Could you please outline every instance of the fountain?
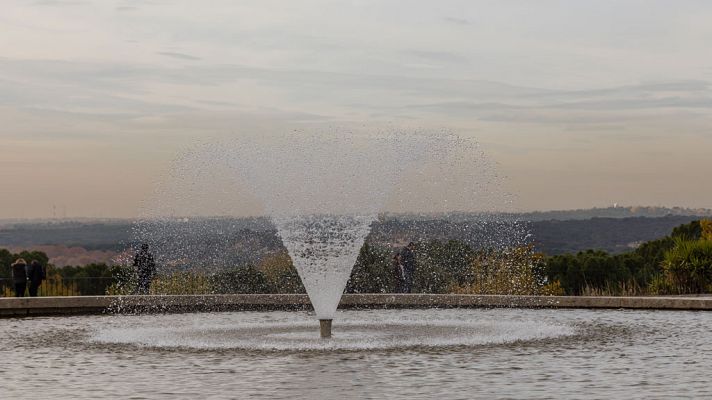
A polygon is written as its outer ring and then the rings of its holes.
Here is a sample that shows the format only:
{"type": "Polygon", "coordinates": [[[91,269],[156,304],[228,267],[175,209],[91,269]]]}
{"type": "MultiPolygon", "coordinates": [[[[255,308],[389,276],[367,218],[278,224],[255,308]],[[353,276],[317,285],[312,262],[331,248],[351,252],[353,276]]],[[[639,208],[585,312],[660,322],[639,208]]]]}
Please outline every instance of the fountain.
{"type": "MultiPolygon", "coordinates": [[[[363,241],[373,239],[375,222],[382,223],[382,211],[419,211],[433,213],[499,207],[506,199],[495,194],[497,177],[487,165],[467,156],[480,157],[468,143],[449,136],[358,139],[323,139],[298,135],[269,146],[260,139],[240,140],[238,145],[201,145],[184,154],[146,207],[145,219],[136,225],[137,240],[149,242],[163,268],[216,268],[234,263],[233,234],[244,230],[267,232],[262,237],[286,247],[313,304],[314,313],[286,311],[170,313],[68,316],[48,318],[27,317],[0,323],[0,336],[13,345],[0,349],[5,362],[3,398],[63,398],[192,397],[229,398],[440,398],[504,397],[521,398],[679,397],[681,393],[702,398],[710,396],[708,377],[711,366],[709,332],[712,314],[647,310],[464,309],[335,310],[363,241]],[[265,218],[229,218],[236,215],[269,215],[265,218]],[[315,316],[319,321],[320,338],[315,333],[315,316]],[[28,377],[33,377],[32,390],[28,390],[28,377]]],[[[459,239],[492,248],[519,244],[528,238],[519,225],[484,218],[479,223],[448,213],[460,231],[459,239]]],[[[413,225],[436,231],[441,225],[413,225]]]]}
{"type": "MultiPolygon", "coordinates": [[[[376,133],[351,131],[347,134],[316,134],[296,132],[279,136],[244,136],[232,143],[211,143],[194,147],[179,158],[170,175],[157,190],[156,195],[146,206],[143,221],[137,227],[137,238],[157,249],[161,264],[175,264],[193,259],[207,259],[213,265],[226,264],[214,255],[206,257],[205,244],[193,242],[194,238],[209,233],[211,243],[222,240],[209,225],[196,225],[191,229],[178,230],[172,221],[207,214],[232,216],[246,213],[245,204],[258,204],[269,218],[297,270],[319,321],[321,337],[331,338],[332,320],[360,250],[374,222],[382,211],[441,213],[455,210],[482,209],[492,205],[491,189],[496,178],[486,160],[473,142],[448,133],[376,133]]],[[[504,231],[487,238],[494,242],[511,240],[511,232],[504,231]]]]}

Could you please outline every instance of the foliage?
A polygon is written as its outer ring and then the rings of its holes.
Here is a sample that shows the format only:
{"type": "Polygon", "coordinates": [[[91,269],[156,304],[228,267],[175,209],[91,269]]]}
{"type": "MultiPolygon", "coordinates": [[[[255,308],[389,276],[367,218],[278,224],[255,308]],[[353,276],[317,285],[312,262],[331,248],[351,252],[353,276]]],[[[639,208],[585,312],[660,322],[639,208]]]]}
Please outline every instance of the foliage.
{"type": "Polygon", "coordinates": [[[550,281],[558,280],[567,294],[574,295],[598,294],[605,295],[635,295],[646,294],[653,279],[661,273],[660,260],[663,254],[660,248],[650,248],[649,256],[643,256],[636,252],[614,255],[601,251],[590,250],[574,254],[562,255],[551,257],[545,262],[545,274],[550,281]]]}
{"type": "Polygon", "coordinates": [[[712,221],[705,219],[676,227],[670,236],[654,241],[649,242],[639,248],[636,252],[644,256],[646,265],[652,276],[649,282],[649,293],[658,294],[671,294],[698,293],[710,291],[710,277],[704,273],[705,267],[712,259],[708,252],[709,243],[712,243],[712,221]]]}
{"type": "MultiPolygon", "coordinates": [[[[61,274],[50,266],[47,272],[46,279],[39,288],[38,296],[75,296],[91,294],[97,294],[88,291],[83,293],[77,281],[69,281],[62,278],[61,274]]],[[[104,294],[103,290],[100,294],[104,294]]]]}
{"type": "Polygon", "coordinates": [[[11,278],[11,265],[14,261],[13,254],[8,251],[9,250],[4,249],[0,249],[0,278],[7,279],[11,278]]]}
{"type": "Polygon", "coordinates": [[[169,275],[156,276],[153,280],[150,287],[150,294],[157,295],[184,295],[207,294],[213,293],[213,286],[210,278],[203,274],[188,272],[176,272],[169,275]]]}
{"type": "Polygon", "coordinates": [[[27,263],[29,263],[34,260],[39,261],[42,265],[46,266],[48,262],[49,258],[45,253],[38,251],[23,251],[19,253],[12,253],[6,249],[0,249],[0,279],[0,294],[5,297],[14,296],[14,286],[11,282],[12,273],[11,272],[11,265],[19,258],[25,259],[27,263]]]}
{"type": "Polygon", "coordinates": [[[705,240],[712,241],[712,220],[706,219],[700,221],[701,231],[701,238],[705,240]]]}
{"type": "Polygon", "coordinates": [[[475,258],[475,252],[465,243],[454,240],[444,242],[434,241],[418,244],[415,254],[417,267],[414,276],[414,291],[421,293],[447,293],[453,285],[467,284],[472,281],[473,273],[471,264],[475,258]]]}
{"type": "Polygon", "coordinates": [[[565,290],[561,285],[560,281],[556,280],[546,284],[540,289],[540,294],[546,296],[561,296],[565,295],[565,290]]]}
{"type": "Polygon", "coordinates": [[[702,238],[702,224],[700,220],[689,223],[681,225],[673,229],[673,230],[670,236],[673,238],[681,238],[687,240],[696,240],[702,238]]]}
{"type": "MultiPolygon", "coordinates": [[[[669,236],[644,243],[631,252],[615,255],[611,255],[603,251],[591,250],[580,252],[576,254],[567,254],[550,257],[545,261],[545,274],[549,281],[559,281],[566,294],[575,295],[630,295],[684,293],[706,290],[701,283],[693,285],[690,281],[691,276],[697,276],[701,280],[701,275],[686,275],[682,274],[692,261],[682,262],[683,254],[689,246],[700,241],[712,230],[712,224],[705,219],[676,227],[669,236]],[[678,255],[676,263],[670,264],[674,253],[678,255]]],[[[695,244],[697,247],[705,245],[695,244]]]]}
{"type": "MultiPolygon", "coordinates": [[[[451,240],[445,242],[433,241],[418,243],[415,251],[416,259],[413,293],[469,293],[530,294],[537,293],[542,285],[542,278],[538,265],[542,256],[533,252],[531,247],[516,248],[503,251],[476,251],[463,242],[451,240]]],[[[394,253],[391,249],[366,243],[362,248],[347,286],[347,293],[385,293],[395,291],[396,274],[392,261],[394,253]]]]}
{"type": "Polygon", "coordinates": [[[269,293],[269,285],[267,279],[263,273],[251,264],[243,267],[238,267],[222,272],[217,273],[211,276],[211,281],[214,292],[219,294],[240,293],[269,293]]]}
{"type": "Polygon", "coordinates": [[[51,266],[47,267],[49,276],[50,271],[57,274],[57,278],[62,280],[69,284],[74,285],[79,293],[83,295],[102,295],[106,294],[109,287],[116,282],[122,271],[120,266],[110,266],[106,264],[93,264],[82,266],[69,266],[58,268],[51,266]]]}
{"type": "Polygon", "coordinates": [[[712,279],[712,241],[703,239],[693,241],[676,238],[674,247],[666,253],[662,264],[665,276],[673,293],[703,293],[707,292],[711,289],[712,279]]]}
{"type": "Polygon", "coordinates": [[[49,258],[44,252],[36,251],[23,251],[19,253],[11,253],[6,249],[0,249],[0,278],[11,278],[11,265],[19,258],[23,258],[28,264],[33,260],[37,260],[43,265],[47,265],[49,258]]]}
{"type": "Polygon", "coordinates": [[[581,295],[586,296],[634,296],[647,294],[647,288],[639,286],[635,281],[622,281],[620,282],[607,282],[605,286],[599,287],[585,286],[582,290],[581,295]]]}
{"type": "Polygon", "coordinates": [[[649,287],[649,292],[653,294],[661,295],[665,295],[676,294],[677,292],[673,287],[669,281],[662,273],[653,277],[649,287]]]}
{"type": "Polygon", "coordinates": [[[392,260],[393,256],[388,248],[371,245],[367,243],[361,249],[347,285],[346,290],[349,293],[386,293],[395,291],[396,283],[396,275],[392,260]]]}
{"type": "Polygon", "coordinates": [[[303,285],[296,269],[293,265],[292,261],[285,249],[281,251],[267,256],[258,263],[257,270],[261,272],[266,280],[268,288],[268,292],[273,293],[305,293],[305,289],[303,285]]]}
{"type": "MultiPolygon", "coordinates": [[[[497,250],[487,249],[476,250],[465,243],[457,240],[419,242],[415,251],[416,263],[413,291],[417,293],[526,294],[561,295],[623,295],[700,293],[712,290],[712,221],[702,220],[676,227],[669,236],[644,243],[630,252],[612,255],[604,251],[594,250],[544,257],[529,246],[497,250]]],[[[255,263],[239,264],[233,268],[212,274],[183,270],[165,271],[153,280],[151,294],[269,293],[305,293],[304,288],[290,257],[285,249],[270,253],[255,263]]],[[[41,287],[40,295],[69,294],[134,294],[136,286],[136,272],[133,267],[108,266],[104,264],[90,264],[83,266],[57,268],[47,265],[48,284],[41,287]]],[[[350,293],[386,293],[395,291],[395,271],[392,262],[394,250],[383,245],[366,243],[361,249],[346,289],[350,293]]],[[[16,258],[35,259],[46,265],[47,256],[40,252],[24,252],[16,255],[0,248],[0,277],[10,277],[10,265],[16,258]]],[[[0,293],[12,296],[12,287],[6,282],[0,293]]]]}
{"type": "Polygon", "coordinates": [[[449,288],[449,292],[465,294],[493,294],[532,295],[541,294],[543,287],[543,277],[539,267],[544,255],[534,252],[532,246],[523,246],[496,252],[483,252],[473,259],[469,266],[468,281],[459,279],[449,288]]]}

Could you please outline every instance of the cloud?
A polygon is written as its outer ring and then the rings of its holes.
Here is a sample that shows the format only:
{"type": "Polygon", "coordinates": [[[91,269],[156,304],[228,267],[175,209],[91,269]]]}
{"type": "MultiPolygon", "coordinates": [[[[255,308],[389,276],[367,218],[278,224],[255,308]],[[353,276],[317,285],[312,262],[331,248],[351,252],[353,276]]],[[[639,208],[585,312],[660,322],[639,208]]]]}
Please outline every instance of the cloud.
{"type": "Polygon", "coordinates": [[[156,52],[156,54],[178,59],[195,61],[197,60],[201,60],[201,58],[194,56],[182,53],[174,52],[156,52]]]}
{"type": "MultiPolygon", "coordinates": [[[[397,97],[444,98],[469,98],[494,99],[529,96],[547,94],[547,90],[516,86],[495,82],[452,79],[448,77],[436,78],[427,78],[364,73],[360,74],[317,70],[264,68],[236,64],[168,66],[47,60],[12,60],[0,58],[0,75],[9,79],[28,80],[40,85],[69,85],[93,92],[102,91],[140,96],[148,96],[147,85],[163,84],[178,85],[182,87],[219,86],[241,82],[255,82],[263,90],[270,88],[297,98],[313,97],[316,92],[325,102],[342,102],[338,98],[370,92],[383,94],[382,100],[390,99],[403,104],[397,97]]],[[[203,99],[222,101],[224,99],[203,99]]]]}
{"type": "Polygon", "coordinates": [[[458,100],[445,100],[433,102],[405,105],[406,109],[456,116],[467,116],[496,121],[551,123],[595,123],[630,120],[634,120],[651,113],[658,113],[662,110],[669,110],[668,117],[673,118],[675,114],[688,116],[703,109],[712,108],[712,85],[705,81],[670,81],[585,90],[564,91],[560,90],[534,90],[529,93],[511,93],[499,97],[499,101],[481,101],[482,97],[473,91],[473,96],[467,96],[458,100]]]}
{"type": "Polygon", "coordinates": [[[409,50],[401,52],[403,55],[410,58],[415,58],[419,60],[423,60],[440,63],[450,64],[469,65],[470,63],[469,58],[453,52],[437,51],[409,50]]]}
{"type": "Polygon", "coordinates": [[[664,98],[639,98],[609,99],[602,99],[590,101],[581,101],[551,105],[547,108],[572,109],[598,110],[647,109],[670,108],[712,108],[712,97],[693,97],[689,98],[679,97],[666,97],[664,98]]]}
{"type": "Polygon", "coordinates": [[[675,81],[661,82],[643,83],[635,85],[630,85],[596,88],[598,89],[568,90],[551,91],[543,96],[545,96],[562,99],[571,98],[594,98],[629,97],[641,97],[655,95],[668,95],[671,93],[689,93],[710,92],[711,83],[703,80],[687,80],[683,81],[675,81]]]}
{"type": "MultiPolygon", "coordinates": [[[[229,109],[271,114],[291,112],[303,114],[306,119],[330,119],[367,117],[407,119],[425,118],[471,120],[518,123],[591,125],[616,124],[653,118],[662,111],[672,120],[688,118],[696,113],[700,115],[712,107],[712,94],[710,82],[699,80],[657,82],[584,90],[558,90],[525,87],[498,82],[457,79],[444,74],[440,77],[395,76],[383,74],[338,72],[314,70],[265,68],[233,64],[148,65],[46,60],[0,60],[0,104],[11,107],[74,113],[78,115],[98,114],[130,115],[134,118],[153,115],[229,109]],[[168,87],[167,95],[161,90],[168,87]]],[[[449,59],[448,52],[414,52],[414,56],[449,59]]],[[[180,53],[162,52],[169,57],[181,59],[192,56],[180,53]]]]}

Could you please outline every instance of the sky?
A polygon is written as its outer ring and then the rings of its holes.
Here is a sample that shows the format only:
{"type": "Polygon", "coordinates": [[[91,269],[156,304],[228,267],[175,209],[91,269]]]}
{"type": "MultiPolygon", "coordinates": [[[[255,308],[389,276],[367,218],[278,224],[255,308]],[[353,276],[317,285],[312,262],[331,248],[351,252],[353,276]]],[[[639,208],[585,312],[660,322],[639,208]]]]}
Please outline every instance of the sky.
{"type": "Polygon", "coordinates": [[[0,23],[0,218],[73,217],[135,217],[182,150],[206,140],[228,140],[250,133],[371,125],[396,127],[401,130],[444,129],[475,140],[493,161],[520,210],[572,209],[617,204],[699,207],[712,208],[712,131],[712,2],[675,0],[521,1],[273,1],[3,0],[0,23]]]}

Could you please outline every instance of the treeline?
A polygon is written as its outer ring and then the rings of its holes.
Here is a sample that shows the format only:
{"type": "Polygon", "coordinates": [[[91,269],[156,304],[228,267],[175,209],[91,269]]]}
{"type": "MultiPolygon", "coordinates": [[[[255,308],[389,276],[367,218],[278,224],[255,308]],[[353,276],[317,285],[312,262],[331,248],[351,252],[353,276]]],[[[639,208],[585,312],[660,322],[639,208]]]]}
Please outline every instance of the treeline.
{"type": "Polygon", "coordinates": [[[712,220],[702,220],[679,226],[670,235],[643,244],[634,250],[624,254],[612,255],[602,251],[588,250],[576,254],[556,255],[545,260],[543,271],[549,282],[561,287],[564,293],[572,295],[591,294],[631,295],[648,294],[674,294],[707,293],[712,292],[712,220]]]}
{"type": "MultiPolygon", "coordinates": [[[[612,254],[597,250],[547,257],[527,246],[504,249],[475,249],[463,242],[455,240],[441,241],[436,240],[419,242],[416,251],[416,264],[413,291],[419,293],[618,295],[712,293],[712,221],[702,220],[679,226],[668,236],[645,243],[628,253],[612,254]]],[[[200,270],[161,272],[154,280],[151,287],[152,294],[289,293],[304,293],[305,289],[287,252],[283,250],[269,254],[256,262],[217,271],[200,270]]],[[[78,267],[47,268],[47,277],[71,286],[72,294],[133,294],[136,286],[135,272],[131,266],[110,267],[101,263],[78,267]]],[[[395,273],[392,261],[394,249],[368,242],[361,249],[346,288],[348,293],[394,293],[396,286],[395,273]]],[[[12,254],[6,250],[0,250],[0,278],[10,278],[10,265],[17,258],[36,259],[46,266],[47,256],[40,252],[12,254]]]]}
{"type": "MultiPolygon", "coordinates": [[[[644,243],[628,253],[612,254],[598,250],[589,250],[577,253],[547,257],[529,247],[489,250],[477,250],[458,240],[418,242],[416,253],[416,264],[413,291],[417,293],[442,293],[560,295],[626,295],[712,293],[712,221],[702,220],[675,227],[670,235],[644,243]]],[[[220,293],[303,293],[304,289],[289,256],[284,251],[264,259],[255,266],[250,265],[212,275],[202,290],[220,293]]],[[[348,293],[390,293],[395,291],[396,285],[394,268],[392,264],[393,248],[367,243],[362,247],[346,287],[348,293]]],[[[160,283],[154,290],[161,291],[160,283]]]]}
{"type": "MultiPolygon", "coordinates": [[[[445,242],[433,241],[419,243],[415,253],[417,266],[414,277],[413,291],[419,293],[481,293],[540,294],[543,280],[538,270],[541,257],[535,254],[531,247],[519,248],[508,251],[476,251],[464,243],[453,240],[445,242]]],[[[256,264],[249,264],[213,273],[202,271],[177,271],[161,274],[152,281],[150,294],[210,294],[233,293],[305,293],[305,289],[291,259],[284,250],[266,257],[256,264]]],[[[345,290],[349,293],[391,293],[396,291],[396,275],[392,260],[394,253],[389,247],[364,244],[357,259],[345,290]]],[[[134,272],[126,267],[116,285],[108,289],[110,294],[129,294],[133,292],[136,282],[134,272]]]]}
{"type": "MultiPolygon", "coordinates": [[[[476,251],[466,244],[455,240],[445,242],[435,241],[419,243],[416,252],[417,267],[415,272],[413,290],[419,293],[492,293],[533,294],[538,293],[542,283],[541,275],[536,272],[540,258],[530,247],[513,249],[506,251],[476,251]]],[[[260,262],[212,272],[208,270],[172,271],[163,271],[152,282],[150,293],[155,294],[289,293],[305,293],[305,289],[291,260],[286,251],[279,251],[263,258],[260,262]]],[[[134,294],[136,286],[136,273],[132,267],[107,266],[102,263],[78,267],[48,268],[48,277],[71,287],[69,293],[78,295],[97,294],[134,294]]],[[[395,270],[392,261],[394,251],[388,247],[365,244],[361,249],[346,289],[349,293],[393,293],[396,288],[395,270]]],[[[20,255],[14,254],[2,259],[3,267],[8,266],[20,255]]],[[[5,277],[10,277],[9,268],[5,268],[5,277]]],[[[61,292],[68,293],[66,287],[61,292]]],[[[41,259],[46,262],[46,255],[41,259]]]]}

